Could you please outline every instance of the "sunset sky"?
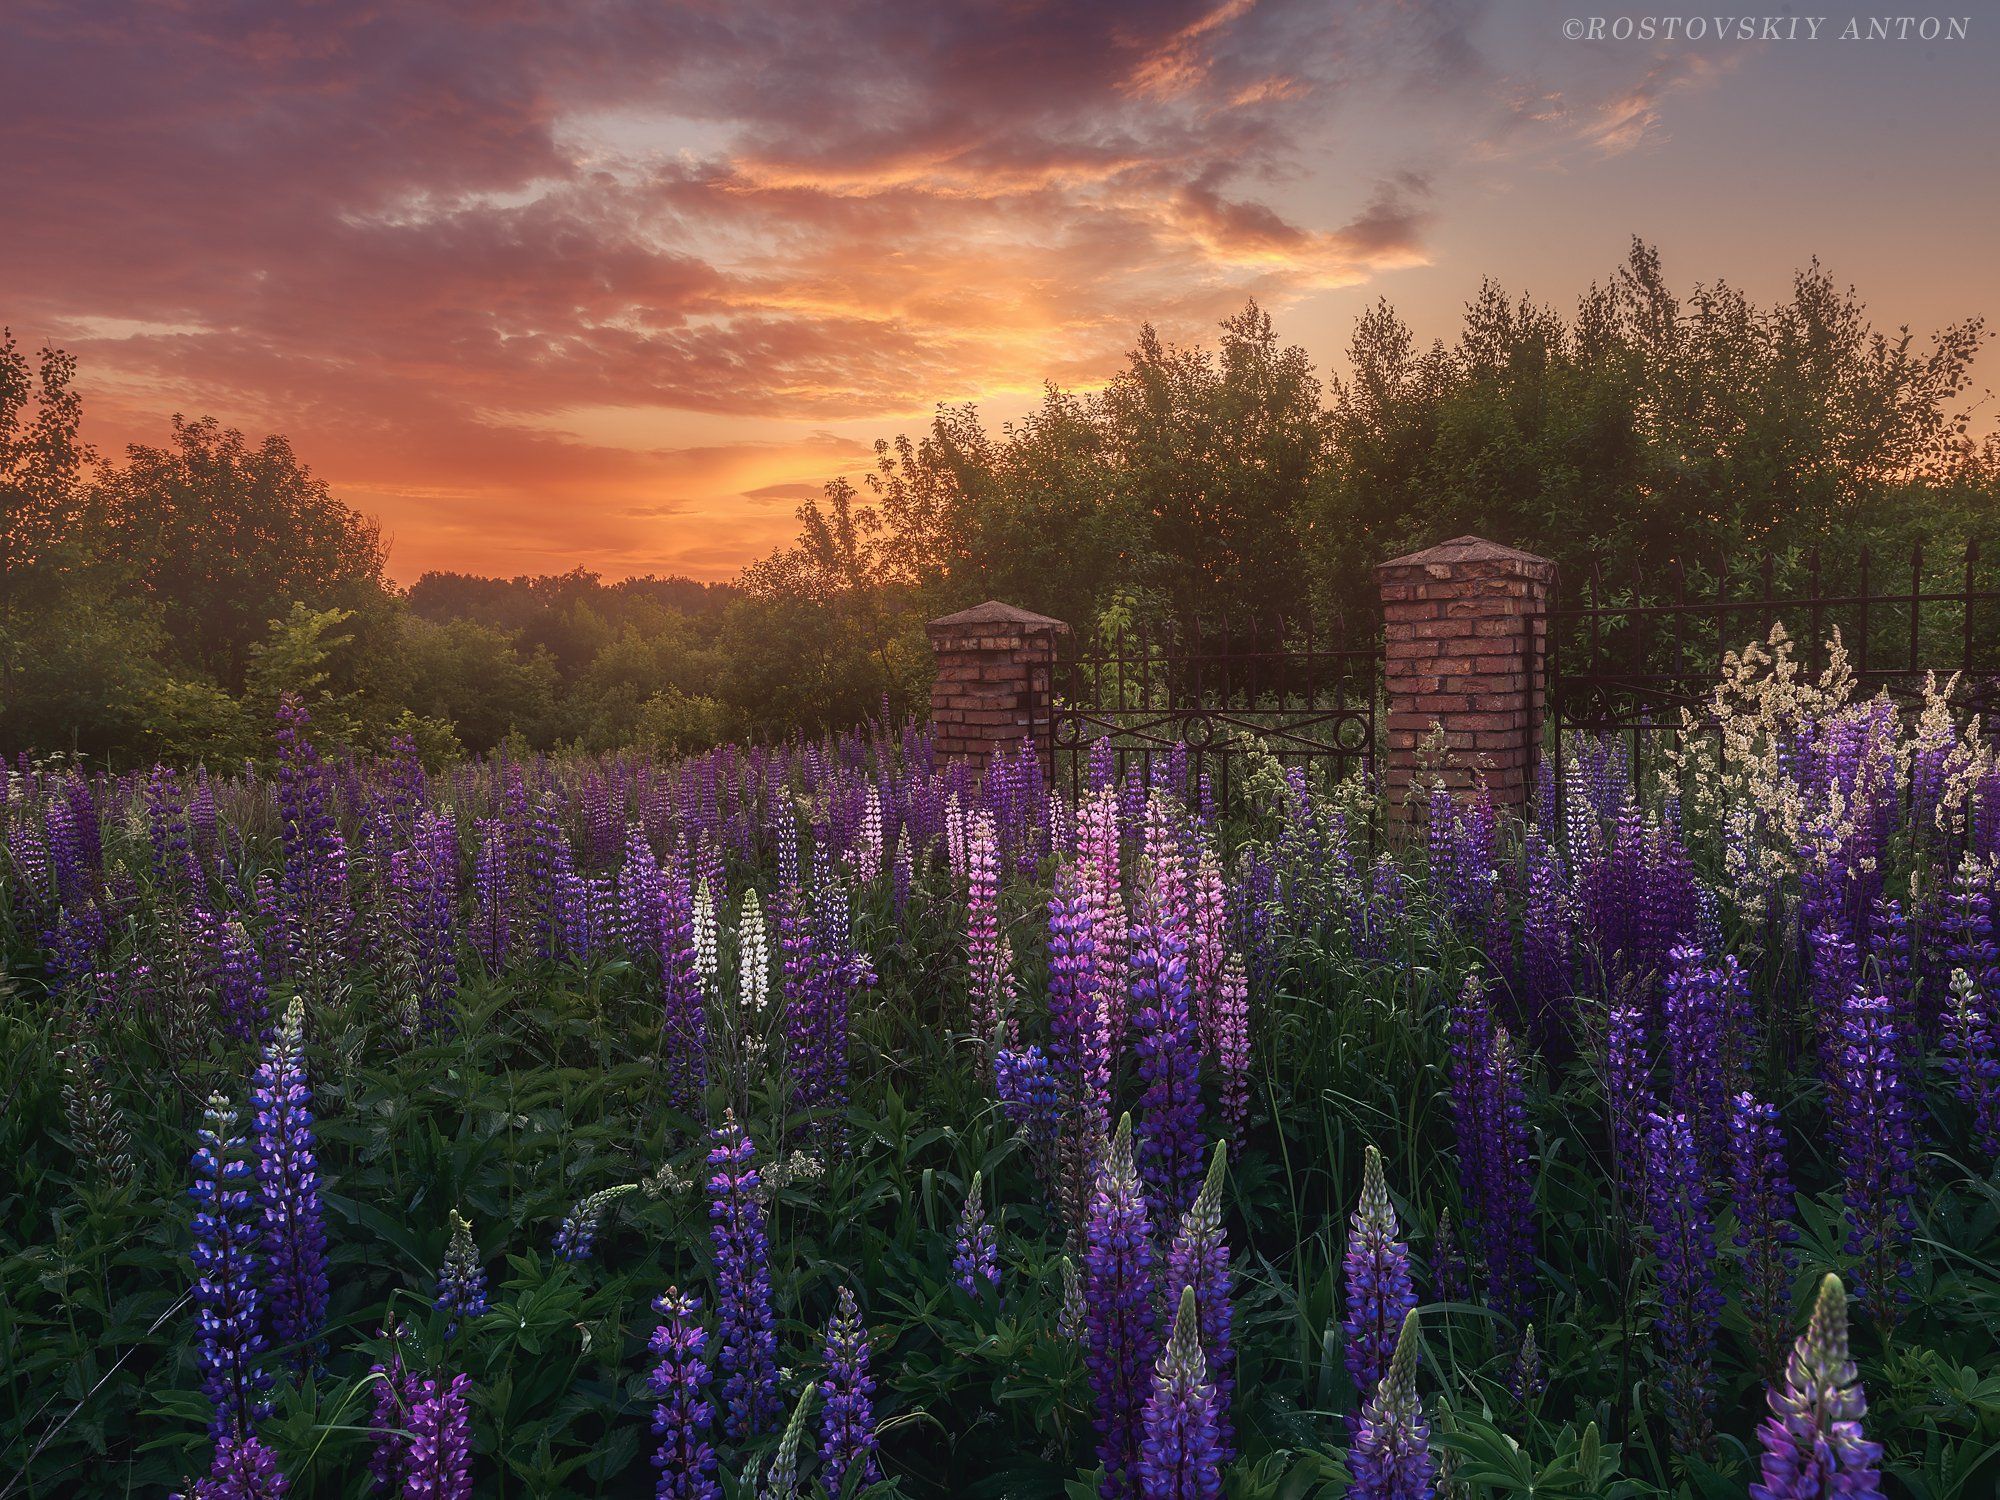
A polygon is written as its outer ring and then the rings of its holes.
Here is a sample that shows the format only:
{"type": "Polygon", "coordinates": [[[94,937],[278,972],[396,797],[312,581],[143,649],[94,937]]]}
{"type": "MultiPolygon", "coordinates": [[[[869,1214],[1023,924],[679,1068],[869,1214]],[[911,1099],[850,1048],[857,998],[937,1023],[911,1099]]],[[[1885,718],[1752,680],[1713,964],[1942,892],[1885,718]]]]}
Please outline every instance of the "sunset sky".
{"type": "Polygon", "coordinates": [[[1634,233],[1657,244],[1676,286],[1724,275],[1766,301],[1814,254],[1891,326],[2000,314],[2000,206],[1994,191],[2000,11],[1972,15],[1966,41],[1838,41],[1852,10],[1830,11],[1820,41],[1567,41],[1567,18],[1675,13],[1533,0],[1406,4],[1289,0],[838,3],[498,0],[8,2],[0,7],[0,318],[25,342],[61,341],[82,359],[91,438],[105,451],[163,439],[175,410],[286,437],[344,498],[381,519],[401,581],[430,569],[727,575],[789,536],[798,500],[866,462],[872,439],[921,426],[936,402],[976,401],[995,424],[1027,408],[1044,379],[1088,388],[1116,366],[1142,320],[1195,339],[1254,294],[1331,371],[1363,306],[1386,295],[1425,337],[1448,335],[1483,274],[1563,306],[1617,265],[1634,233]]]}

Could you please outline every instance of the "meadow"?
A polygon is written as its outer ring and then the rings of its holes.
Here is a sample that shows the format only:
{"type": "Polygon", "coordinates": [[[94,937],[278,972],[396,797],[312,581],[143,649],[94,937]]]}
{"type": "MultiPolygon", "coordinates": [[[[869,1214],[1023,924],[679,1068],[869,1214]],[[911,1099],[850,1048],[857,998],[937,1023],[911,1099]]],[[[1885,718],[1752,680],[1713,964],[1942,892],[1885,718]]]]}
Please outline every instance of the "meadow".
{"type": "Polygon", "coordinates": [[[493,756],[426,769],[413,744],[376,757],[338,748],[288,696],[268,765],[114,774],[24,757],[6,773],[0,1140],[0,1497],[485,1495],[1306,1497],[1990,1496],[2000,1491],[2000,778],[1989,743],[1944,705],[1856,701],[1839,653],[1810,681],[1781,643],[1732,656],[1704,731],[1633,762],[1621,744],[1574,743],[1524,816],[1435,791],[1404,821],[1359,780],[1323,786],[1248,747],[1229,807],[1176,755],[1141,771],[1095,753],[1072,802],[1028,749],[979,771],[940,763],[922,727],[875,722],[827,739],[697,756],[493,756]]]}

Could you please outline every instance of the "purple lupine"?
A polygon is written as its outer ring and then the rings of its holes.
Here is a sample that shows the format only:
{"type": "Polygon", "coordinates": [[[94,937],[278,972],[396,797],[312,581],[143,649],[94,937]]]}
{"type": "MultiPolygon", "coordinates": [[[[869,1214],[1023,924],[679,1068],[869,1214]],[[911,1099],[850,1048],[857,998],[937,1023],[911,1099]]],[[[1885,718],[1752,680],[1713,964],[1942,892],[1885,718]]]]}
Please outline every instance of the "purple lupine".
{"type": "Polygon", "coordinates": [[[1570,993],[1574,985],[1571,940],[1570,894],[1560,859],[1541,832],[1531,830],[1525,835],[1526,893],[1522,917],[1523,970],[1526,1002],[1539,1027],[1547,1025],[1554,1002],[1570,993]]]}
{"type": "Polygon", "coordinates": [[[1436,1492],[1436,1465],[1429,1449],[1429,1428],[1416,1386],[1418,1313],[1413,1308],[1405,1317],[1387,1373],[1365,1403],[1347,1464],[1354,1479],[1349,1494],[1352,1500],[1432,1500],[1436,1492]]]}
{"type": "Polygon", "coordinates": [[[1955,1095],[1968,1106],[1971,1113],[1975,1145],[1988,1156],[2000,1155],[2000,1021],[1989,998],[1981,993],[1971,975],[1964,968],[1953,969],[1949,983],[1950,1005],[1943,1028],[1943,1062],[1947,1074],[1953,1078],[1955,1095]]]}
{"type": "Polygon", "coordinates": [[[458,983],[454,928],[458,888],[458,833],[450,815],[442,809],[428,809],[417,815],[411,848],[392,859],[393,879],[400,897],[401,919],[410,945],[418,1027],[426,1036],[442,1036],[450,1030],[458,983]]]}
{"type": "Polygon", "coordinates": [[[1706,1453],[1712,1442],[1714,1329],[1725,1302],[1714,1278],[1716,1252],[1706,1185],[1693,1125],[1684,1112],[1652,1116],[1647,1131],[1646,1211],[1652,1231],[1660,1312],[1656,1322],[1663,1362],[1665,1407],[1679,1452],[1706,1453]]]}
{"type": "Polygon", "coordinates": [[[331,984],[345,948],[349,921],[346,844],[334,821],[332,780],[326,765],[308,738],[309,716],[296,695],[282,694],[277,714],[277,795],[284,866],[280,889],[288,960],[301,982],[315,986],[331,984]]]}
{"type": "Polygon", "coordinates": [[[434,1378],[423,1379],[409,1414],[409,1439],[403,1492],[405,1500],[469,1500],[473,1492],[471,1472],[469,1377],[458,1373],[445,1384],[434,1378]]]}
{"type": "Polygon", "coordinates": [[[978,1299],[988,1290],[998,1290],[1000,1279],[996,1230],[988,1218],[984,1203],[983,1174],[975,1170],[965,1197],[958,1222],[954,1247],[953,1280],[968,1296],[978,1299]]]}
{"type": "Polygon", "coordinates": [[[434,1298],[434,1307],[448,1316],[446,1338],[455,1337],[463,1321],[483,1316],[487,1309],[488,1281],[472,1232],[471,1222],[454,1208],[450,1214],[451,1233],[434,1298]]]}
{"type": "Polygon", "coordinates": [[[1829,1273],[1823,1281],[1806,1332],[1796,1341],[1782,1385],[1769,1390],[1770,1415],[1758,1428],[1761,1451],[1760,1478],[1749,1487],[1750,1500],[1863,1500],[1881,1495],[1881,1446],[1862,1435],[1866,1403],[1849,1350],[1846,1298],[1839,1278],[1829,1273]]]}
{"type": "Polygon", "coordinates": [[[1359,1401],[1366,1401],[1386,1374],[1407,1315],[1417,1304],[1407,1247],[1399,1238],[1397,1217],[1386,1183],[1379,1151],[1372,1143],[1365,1148],[1363,1182],[1358,1205],[1351,1218],[1351,1236],[1343,1259],[1344,1301],[1344,1359],[1359,1401]]]}
{"type": "Polygon", "coordinates": [[[1615,1181],[1621,1193],[1636,1195],[1643,1170],[1645,1118],[1651,1096],[1645,1009],[1629,1001],[1622,989],[1609,1011],[1606,1039],[1604,1085],[1615,1181]]]}
{"type": "Polygon", "coordinates": [[[1174,1306],[1185,1290],[1196,1296],[1201,1346],[1206,1356],[1205,1377],[1214,1394],[1213,1406],[1218,1443],[1225,1461],[1233,1455],[1233,1424],[1231,1412],[1235,1383],[1231,1260],[1223,1226],[1222,1197],[1228,1158],[1226,1144],[1218,1141],[1213,1150],[1207,1175],[1191,1207],[1183,1214],[1166,1259],[1163,1282],[1166,1306],[1174,1306]]]}
{"type": "Polygon", "coordinates": [[[227,1433],[218,1438],[209,1475],[196,1481],[192,1489],[193,1500],[285,1500],[291,1489],[290,1480],[280,1467],[274,1454],[255,1433],[227,1433]]]}
{"type": "Polygon", "coordinates": [[[711,1137],[709,1194],[712,1242],[715,1256],[719,1329],[717,1366],[722,1376],[726,1435],[739,1445],[766,1431],[780,1409],[775,1316],[770,1282],[769,1249],[759,1195],[762,1182],[754,1164],[755,1144],[736,1121],[732,1110],[711,1137]]]}
{"type": "Polygon", "coordinates": [[[719,1500],[721,1490],[717,1478],[717,1458],[710,1439],[715,1410],[707,1394],[710,1371],[706,1358],[707,1332],[700,1320],[697,1298],[671,1287],[652,1304],[660,1319],[648,1343],[656,1362],[647,1374],[648,1386],[656,1401],[651,1424],[658,1443],[651,1463],[660,1472],[655,1491],[659,1500],[719,1500]]]}
{"type": "Polygon", "coordinates": [[[1081,1226],[1088,1198],[1096,1148],[1108,1129],[1110,1093],[1110,1050],[1104,1015],[1096,987],[1096,951],[1092,904],[1080,870],[1067,864],[1058,871],[1050,904],[1048,974],[1049,1043],[1047,1057],[1063,1105],[1058,1138],[1059,1176],[1057,1195],[1065,1223],[1073,1229],[1081,1226]]]}
{"type": "Polygon", "coordinates": [[[1791,1221],[1793,1194],[1784,1156],[1784,1140],[1777,1109],[1746,1091],[1733,1096],[1728,1161],[1737,1226],[1732,1242],[1743,1252],[1744,1309],[1762,1366],[1774,1371],[1783,1355],[1798,1232],[1791,1221]]]}
{"type": "Polygon", "coordinates": [[[307,1366],[323,1329],[329,1293],[326,1263],[326,1236],[317,1167],[312,1094],[305,1066],[302,1001],[295,995],[265,1049],[253,1083],[255,1167],[270,1330],[295,1370],[307,1366]]]}
{"type": "Polygon", "coordinates": [[[1845,1006],[1837,1065],[1840,1087],[1834,1091],[1835,1129],[1848,1228],[1846,1252],[1857,1261],[1857,1293],[1874,1318],[1886,1328],[1899,1320],[1901,1304],[1908,1300],[1909,1249],[1915,1233],[1915,1150],[1909,1094],[1890,1001],[1856,990],[1845,1006]]]}
{"type": "Polygon", "coordinates": [[[872,1403],[874,1383],[869,1371],[870,1344],[852,1289],[844,1286],[839,1289],[836,1308],[826,1330],[823,1351],[826,1372],[821,1382],[820,1451],[828,1494],[839,1496],[850,1483],[864,1486],[881,1480],[872,1403]]]}
{"type": "Polygon", "coordinates": [[[1089,1331],[1087,1351],[1099,1452],[1105,1473],[1102,1489],[1105,1500],[1119,1500],[1134,1493],[1147,1380],[1157,1349],[1152,1226],[1133,1155],[1131,1117],[1123,1116],[1100,1161],[1085,1238],[1084,1287],[1089,1331]]]}
{"type": "MultiPolygon", "coordinates": [[[[371,1490],[375,1495],[401,1494],[409,1465],[409,1417],[421,1393],[421,1380],[406,1369],[399,1347],[392,1349],[389,1360],[372,1365],[375,1384],[370,1426],[371,1448],[367,1465],[371,1478],[371,1490]]],[[[399,1326],[394,1332],[399,1340],[405,1333],[399,1326]]]]}
{"type": "Polygon", "coordinates": [[[668,1098],[675,1108],[691,1115],[698,1109],[706,1083],[707,1034],[705,996],[696,954],[693,897],[686,875],[677,863],[661,872],[655,888],[657,936],[654,944],[660,958],[662,1039],[668,1098]]]}
{"type": "Polygon", "coordinates": [[[994,1053],[995,1092],[1004,1114],[1026,1142],[1031,1160],[1046,1182],[1060,1189],[1061,1180],[1061,1137],[1065,1113],[1063,1092],[1041,1047],[1033,1045],[1021,1049],[1001,1048],[994,1053]]]}
{"type": "Polygon", "coordinates": [[[243,1138],[235,1134],[238,1114],[223,1095],[210,1095],[193,1162],[192,1196],[196,1204],[191,1257],[195,1278],[193,1291],[197,1320],[196,1353],[204,1390],[216,1408],[210,1429],[218,1436],[248,1433],[268,1409],[269,1372],[259,1367],[258,1358],[265,1348],[255,1260],[259,1235],[250,1187],[252,1173],[243,1138]]]}
{"type": "Polygon", "coordinates": [[[471,935],[474,950],[488,975],[498,973],[506,964],[511,954],[512,940],[508,830],[504,821],[497,818],[477,819],[474,883],[476,917],[471,935]]]}
{"type": "Polygon", "coordinates": [[[1138,1072],[1144,1083],[1139,1124],[1139,1162],[1156,1222],[1169,1222],[1190,1204],[1200,1182],[1203,1150],[1199,1069],[1200,1049],[1195,1018],[1192,1014],[1185,927],[1174,911],[1172,891],[1159,892],[1131,931],[1131,991],[1138,1072]]]}
{"type": "Polygon", "coordinates": [[[1691,943],[1672,947],[1663,999],[1665,1046],[1671,1077],[1671,1096],[1674,1109],[1689,1119],[1707,1171],[1718,1169],[1728,1137],[1728,1100],[1732,1090],[1735,1060],[1749,1049],[1735,1032],[1742,1013],[1743,979],[1733,954],[1716,962],[1699,946],[1691,943]]]}
{"type": "Polygon", "coordinates": [[[210,919],[205,925],[208,940],[210,973],[215,991],[216,1004],[228,1032],[239,1041],[251,1041],[261,1033],[268,1019],[268,988],[263,975],[260,957],[241,921],[232,917],[225,920],[210,919]]]}
{"type": "Polygon", "coordinates": [[[1217,1500],[1222,1490],[1222,1469],[1227,1462],[1217,1421],[1218,1395],[1208,1379],[1200,1335],[1196,1292],[1188,1286],[1180,1294],[1170,1336],[1154,1373],[1152,1390],[1143,1413],[1143,1428],[1136,1467],[1137,1489],[1141,1500],[1217,1500]]]}
{"type": "Polygon", "coordinates": [[[1477,974],[1469,977],[1451,1017],[1450,1093],[1460,1160],[1461,1184],[1487,1270],[1490,1294],[1497,1309],[1523,1321],[1531,1311],[1537,1282],[1532,1170],[1534,1156],[1519,1062],[1509,1034],[1494,1021],[1477,974]]]}

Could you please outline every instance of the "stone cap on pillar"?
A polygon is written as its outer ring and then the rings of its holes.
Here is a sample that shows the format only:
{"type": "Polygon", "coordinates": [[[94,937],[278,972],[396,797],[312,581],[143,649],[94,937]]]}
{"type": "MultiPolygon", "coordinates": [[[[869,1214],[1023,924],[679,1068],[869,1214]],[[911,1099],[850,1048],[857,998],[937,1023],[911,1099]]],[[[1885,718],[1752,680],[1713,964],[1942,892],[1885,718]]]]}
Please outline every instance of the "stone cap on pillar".
{"type": "Polygon", "coordinates": [[[1515,572],[1531,576],[1553,578],[1556,566],[1552,560],[1472,535],[1463,535],[1417,552],[1383,562],[1377,566],[1377,574],[1386,578],[1393,573],[1415,572],[1435,577],[1447,577],[1454,571],[1473,564],[1498,565],[1498,570],[1515,572]]]}
{"type": "Polygon", "coordinates": [[[931,620],[925,628],[933,639],[963,636],[1014,634],[1019,635],[1052,633],[1067,634],[1071,628],[1066,622],[996,600],[988,600],[971,608],[931,620]]]}

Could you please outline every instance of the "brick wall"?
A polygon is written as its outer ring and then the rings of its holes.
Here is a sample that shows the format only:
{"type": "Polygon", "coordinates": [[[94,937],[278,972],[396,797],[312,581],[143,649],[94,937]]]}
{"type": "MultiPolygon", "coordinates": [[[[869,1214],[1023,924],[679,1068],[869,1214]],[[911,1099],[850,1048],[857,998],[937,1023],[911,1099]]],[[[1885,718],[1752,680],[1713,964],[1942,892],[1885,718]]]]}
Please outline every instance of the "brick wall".
{"type": "Polygon", "coordinates": [[[1384,626],[1384,671],[1388,716],[1384,784],[1392,810],[1406,812],[1408,789],[1418,774],[1419,746],[1440,730],[1448,756],[1443,771],[1453,788],[1468,789],[1482,775],[1497,803],[1519,806],[1528,799],[1544,708],[1540,614],[1556,577],[1555,564],[1545,559],[1468,535],[1381,565],[1378,571],[1384,626]]]}
{"type": "Polygon", "coordinates": [[[1046,753],[1049,726],[1050,670],[1056,640],[1070,632],[1067,623],[992,600],[974,608],[929,622],[927,629],[937,668],[931,691],[930,716],[938,750],[943,759],[983,765],[998,751],[1012,751],[1029,739],[1046,753]]]}

